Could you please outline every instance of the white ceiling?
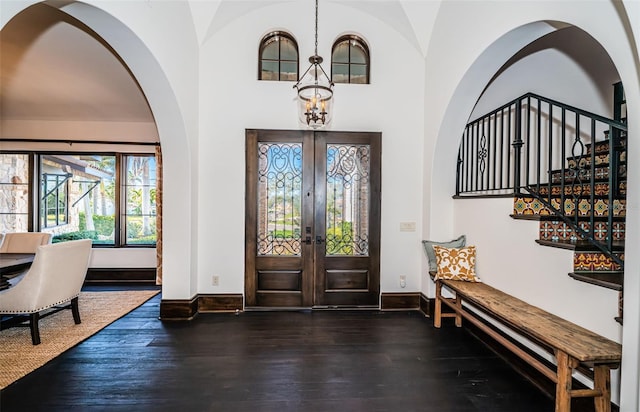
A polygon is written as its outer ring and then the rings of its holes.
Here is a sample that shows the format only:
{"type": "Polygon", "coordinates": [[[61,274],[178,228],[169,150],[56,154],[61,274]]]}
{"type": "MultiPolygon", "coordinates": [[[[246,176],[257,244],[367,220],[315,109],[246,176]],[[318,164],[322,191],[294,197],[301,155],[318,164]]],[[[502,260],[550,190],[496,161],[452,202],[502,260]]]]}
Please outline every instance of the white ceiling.
{"type": "MultiPolygon", "coordinates": [[[[115,141],[140,142],[158,142],[154,119],[144,94],[126,66],[112,49],[88,27],[55,8],[39,2],[11,20],[1,31],[0,42],[0,138],[60,139],[67,129],[60,127],[54,132],[57,123],[72,122],[76,125],[90,125],[74,127],[79,131],[70,140],[80,140],[87,134],[83,130],[93,131],[98,124],[124,125],[134,123],[142,126],[132,128],[135,132],[125,136],[117,133],[96,133],[115,141]]],[[[195,5],[212,4],[213,10],[192,10],[195,16],[207,15],[210,19],[202,20],[205,38],[231,21],[257,6],[263,7],[282,2],[307,0],[261,0],[257,1],[230,1],[195,3],[195,5]]],[[[394,0],[372,1],[342,0],[344,4],[375,16],[395,28],[417,47],[421,48],[411,27],[402,1],[394,0]]],[[[111,126],[113,130],[122,131],[122,127],[111,126]]]]}
{"type": "MultiPolygon", "coordinates": [[[[57,9],[38,3],[17,16],[3,29],[0,38],[0,117],[3,122],[16,121],[40,121],[127,122],[154,123],[153,116],[143,93],[134,78],[114,51],[88,28],[57,9]]],[[[141,141],[157,140],[157,136],[141,136],[141,141]]]]}

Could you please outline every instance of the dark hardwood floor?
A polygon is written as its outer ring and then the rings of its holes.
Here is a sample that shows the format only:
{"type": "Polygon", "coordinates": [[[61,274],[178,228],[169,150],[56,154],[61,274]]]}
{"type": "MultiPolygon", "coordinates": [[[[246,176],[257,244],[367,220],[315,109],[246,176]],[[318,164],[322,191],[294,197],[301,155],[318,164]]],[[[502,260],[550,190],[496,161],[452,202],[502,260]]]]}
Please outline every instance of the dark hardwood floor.
{"type": "Polygon", "coordinates": [[[417,312],[332,311],[298,312],[249,312],[238,314],[205,314],[190,322],[162,322],[158,320],[160,297],[158,296],[81,344],[0,392],[0,411],[279,411],[336,411],[541,412],[554,410],[554,401],[531,384],[464,329],[458,329],[448,322],[440,330],[433,328],[432,321],[417,312]]]}

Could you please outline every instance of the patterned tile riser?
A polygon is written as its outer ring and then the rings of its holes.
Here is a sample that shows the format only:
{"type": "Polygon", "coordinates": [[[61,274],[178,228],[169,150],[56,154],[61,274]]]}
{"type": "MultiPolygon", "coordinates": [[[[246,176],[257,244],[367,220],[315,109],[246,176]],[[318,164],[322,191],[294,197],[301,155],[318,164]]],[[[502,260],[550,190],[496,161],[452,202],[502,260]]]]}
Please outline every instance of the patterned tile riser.
{"type": "MultiPolygon", "coordinates": [[[[570,157],[567,161],[567,169],[584,168],[591,166],[591,160],[592,160],[590,155],[576,157],[574,158],[570,157]]],[[[604,166],[608,165],[609,161],[609,154],[597,154],[595,157],[595,166],[604,166]]],[[[618,158],[620,162],[626,162],[626,152],[620,153],[618,158]]]]}
{"type": "MultiPolygon", "coordinates": [[[[573,229],[564,222],[560,221],[540,221],[539,239],[547,241],[558,241],[565,242],[569,241],[574,242],[580,239],[579,235],[575,233],[573,229]]],[[[595,222],[594,238],[598,241],[605,242],[607,237],[606,234],[607,222],[595,222]]],[[[613,227],[613,241],[621,241],[625,239],[625,222],[614,222],[613,227]]],[[[589,222],[581,222],[579,227],[588,232],[590,228],[589,222]]]]}
{"type": "MultiPolygon", "coordinates": [[[[582,168],[589,166],[591,163],[591,157],[590,157],[569,158],[567,162],[567,169],[575,169],[579,167],[582,168]]],[[[595,164],[598,166],[603,165],[607,165],[609,162],[609,154],[599,154],[595,156],[595,164]]]]}
{"type": "MultiPolygon", "coordinates": [[[[597,179],[608,179],[609,175],[608,167],[600,167],[595,169],[595,175],[597,179]]],[[[584,182],[590,180],[591,171],[587,168],[588,169],[578,169],[578,178],[584,182]]],[[[568,168],[564,170],[565,178],[565,183],[569,183],[576,178],[576,170],[568,168]]],[[[561,171],[553,171],[551,175],[552,183],[561,183],[561,171]]],[[[621,178],[626,178],[626,165],[619,165],[619,173],[621,178]]]]}
{"type": "MultiPolygon", "coordinates": [[[[574,272],[585,271],[593,272],[600,271],[617,271],[621,270],[620,266],[614,262],[607,256],[601,253],[595,252],[574,252],[574,272]]],[[[617,255],[622,260],[624,260],[624,254],[622,253],[617,255]]]]}
{"type": "MultiPolygon", "coordinates": [[[[605,217],[609,215],[609,199],[596,199],[593,205],[593,212],[596,217],[605,217]]],[[[591,215],[592,207],[589,199],[579,199],[577,206],[577,213],[579,217],[587,217],[591,215]]],[[[614,199],[613,210],[613,217],[626,217],[626,200],[622,199],[614,199]]],[[[576,212],[576,203],[574,199],[565,199],[564,208],[564,214],[567,216],[575,216],[576,212]]],[[[560,200],[558,199],[551,199],[552,206],[557,209],[561,209],[560,200]]]]}
{"type": "MultiPolygon", "coordinates": [[[[536,215],[547,216],[553,214],[540,201],[532,197],[519,197],[514,199],[514,215],[536,215]]],[[[594,206],[595,216],[600,217],[604,217],[608,216],[609,210],[609,203],[608,199],[596,199],[594,206]]],[[[613,217],[622,217],[626,216],[626,200],[619,200],[615,199],[613,207],[613,217]]],[[[578,216],[586,217],[590,216],[591,210],[591,205],[589,199],[579,199],[578,206],[578,216]]],[[[564,210],[566,216],[574,216],[576,212],[576,202],[572,199],[565,199],[564,210]]],[[[551,203],[554,208],[560,209],[560,199],[552,199],[551,203]]]]}
{"type": "Polygon", "coordinates": [[[551,215],[550,211],[538,200],[532,197],[515,197],[514,200],[514,215],[539,215],[546,216],[551,215]]]}
{"type": "MultiPolygon", "coordinates": [[[[564,188],[565,195],[587,196],[591,194],[591,184],[575,184],[577,185],[566,184],[564,188]]],[[[596,196],[606,196],[609,192],[609,183],[596,183],[594,186],[596,196]]],[[[561,191],[561,186],[552,186],[551,189],[552,195],[560,196],[561,191]]],[[[619,191],[620,195],[626,195],[626,182],[619,183],[619,191]]],[[[549,194],[549,186],[541,186],[538,193],[544,196],[549,194]]]]}
{"type": "MultiPolygon", "coordinates": [[[[607,140],[605,141],[601,141],[596,143],[595,146],[596,153],[610,152],[609,151],[609,141],[607,140]]],[[[620,150],[623,152],[626,150],[627,142],[624,138],[619,141],[620,150]]],[[[592,146],[588,145],[586,153],[590,155],[592,146]]]]}

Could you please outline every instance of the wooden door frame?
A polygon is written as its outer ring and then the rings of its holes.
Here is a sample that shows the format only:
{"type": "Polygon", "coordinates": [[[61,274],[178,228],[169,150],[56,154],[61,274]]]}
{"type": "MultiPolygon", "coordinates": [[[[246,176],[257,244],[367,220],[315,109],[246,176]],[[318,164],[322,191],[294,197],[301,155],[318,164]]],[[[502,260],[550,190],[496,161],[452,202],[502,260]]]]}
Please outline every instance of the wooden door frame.
{"type": "MultiPolygon", "coordinates": [[[[335,307],[340,306],[379,307],[380,296],[381,186],[381,132],[338,132],[330,131],[246,129],[245,162],[245,191],[245,307],[276,308],[290,308],[335,307]],[[314,242],[318,223],[317,213],[326,213],[318,208],[326,203],[326,187],[318,187],[319,178],[316,174],[318,161],[322,162],[327,153],[318,153],[316,140],[321,140],[327,143],[361,143],[370,145],[371,160],[369,172],[371,176],[369,215],[369,254],[366,259],[370,262],[366,267],[368,279],[367,292],[358,294],[348,290],[340,292],[346,300],[351,293],[353,302],[349,304],[340,304],[341,298],[334,299],[328,304],[322,300],[317,288],[323,287],[324,275],[320,276],[317,265],[319,253],[324,258],[324,248],[314,242]],[[301,306],[292,307],[286,304],[281,307],[258,305],[257,258],[257,237],[258,215],[255,202],[259,195],[258,184],[253,184],[258,173],[259,163],[256,156],[259,142],[285,142],[289,140],[302,142],[302,159],[314,159],[302,163],[302,217],[301,226],[303,243],[305,236],[305,228],[311,226],[312,245],[301,244],[302,269],[291,264],[291,271],[301,270],[301,306]],[[323,195],[325,200],[320,199],[323,195]]],[[[330,257],[336,262],[341,259],[359,259],[351,257],[330,257]]],[[[286,270],[289,262],[281,260],[286,270]]],[[[273,257],[273,259],[284,259],[281,257],[273,257]]]]}

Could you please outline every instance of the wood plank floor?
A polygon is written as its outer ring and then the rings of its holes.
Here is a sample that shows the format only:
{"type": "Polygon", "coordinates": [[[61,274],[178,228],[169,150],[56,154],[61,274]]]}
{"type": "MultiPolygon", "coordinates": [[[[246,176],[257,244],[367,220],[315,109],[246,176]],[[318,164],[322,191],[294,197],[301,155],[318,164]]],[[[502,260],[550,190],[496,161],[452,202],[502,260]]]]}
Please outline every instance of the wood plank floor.
{"type": "Polygon", "coordinates": [[[434,328],[431,320],[416,312],[333,311],[299,312],[256,312],[201,315],[191,322],[162,322],[158,320],[160,297],[155,297],[144,305],[38,370],[0,392],[0,411],[278,411],[337,411],[542,412],[555,410],[553,401],[466,331],[447,324],[440,330],[434,328]]]}

